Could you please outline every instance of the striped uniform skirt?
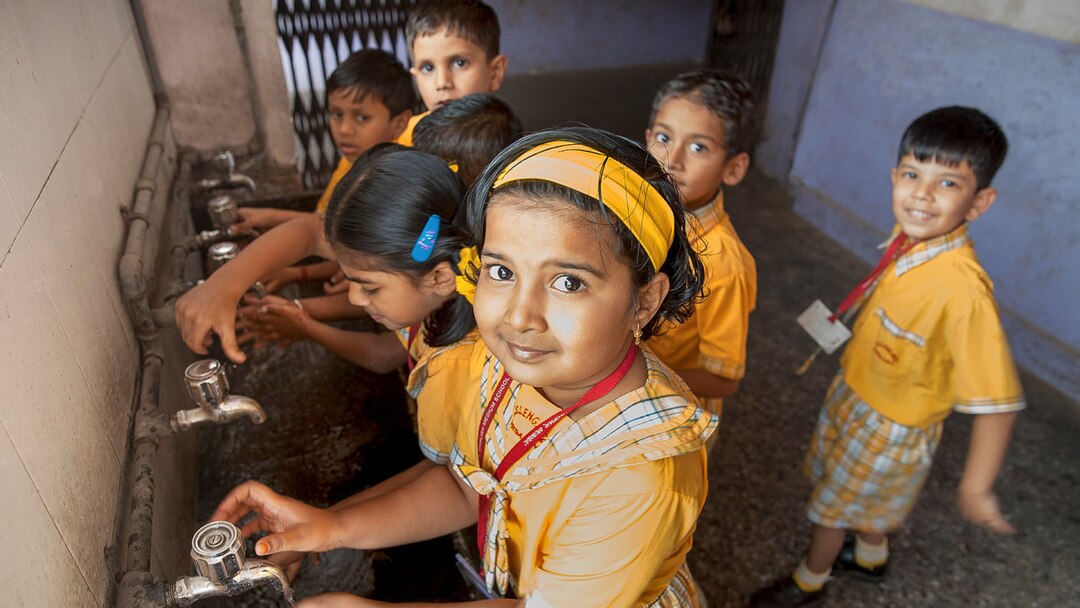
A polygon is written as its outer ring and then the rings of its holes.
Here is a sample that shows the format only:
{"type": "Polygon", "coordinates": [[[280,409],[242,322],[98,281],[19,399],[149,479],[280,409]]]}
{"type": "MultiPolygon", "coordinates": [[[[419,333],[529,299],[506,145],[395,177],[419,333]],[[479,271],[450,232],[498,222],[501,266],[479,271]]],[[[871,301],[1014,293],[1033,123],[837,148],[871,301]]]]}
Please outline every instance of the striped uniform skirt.
{"type": "Polygon", "coordinates": [[[924,428],[910,427],[891,421],[866,404],[843,380],[842,372],[836,376],[827,394],[804,464],[804,473],[815,486],[808,503],[808,517],[813,523],[831,528],[857,530],[868,532],[888,532],[897,529],[913,507],[928,474],[944,423],[939,422],[924,428]]]}

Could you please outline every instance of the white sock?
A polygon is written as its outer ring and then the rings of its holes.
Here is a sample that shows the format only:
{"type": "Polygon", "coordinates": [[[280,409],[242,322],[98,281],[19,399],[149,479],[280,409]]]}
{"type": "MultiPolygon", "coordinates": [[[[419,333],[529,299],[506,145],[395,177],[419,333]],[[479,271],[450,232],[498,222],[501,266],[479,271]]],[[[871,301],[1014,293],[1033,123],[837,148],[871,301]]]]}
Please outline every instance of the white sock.
{"type": "Polygon", "coordinates": [[[812,571],[807,567],[805,559],[802,559],[792,575],[792,578],[800,589],[805,592],[814,592],[820,590],[826,583],[831,573],[831,568],[827,568],[823,573],[816,573],[812,571]]]}
{"type": "Polygon", "coordinates": [[[857,564],[865,568],[873,568],[885,564],[889,558],[888,539],[886,536],[880,544],[872,544],[866,541],[859,535],[857,535],[855,546],[855,560],[857,564]]]}

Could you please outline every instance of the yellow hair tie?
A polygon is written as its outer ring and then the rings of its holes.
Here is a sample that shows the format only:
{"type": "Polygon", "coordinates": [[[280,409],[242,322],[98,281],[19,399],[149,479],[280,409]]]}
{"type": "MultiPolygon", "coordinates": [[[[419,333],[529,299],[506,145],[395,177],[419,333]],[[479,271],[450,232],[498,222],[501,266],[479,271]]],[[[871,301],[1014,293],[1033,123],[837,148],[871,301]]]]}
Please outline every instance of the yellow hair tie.
{"type": "Polygon", "coordinates": [[[475,246],[463,247],[459,252],[460,259],[457,265],[456,287],[456,291],[465,297],[470,304],[474,303],[476,287],[475,281],[478,277],[481,266],[479,252],[475,246]]]}
{"type": "Polygon", "coordinates": [[[451,171],[455,173],[459,173],[459,166],[457,162],[453,162],[448,162],[448,166],[451,171]]]}
{"type": "Polygon", "coordinates": [[[666,199],[650,184],[634,171],[615,159],[586,145],[565,141],[555,141],[539,145],[521,154],[500,173],[493,184],[493,189],[514,181],[536,179],[560,184],[600,201],[623,222],[646,251],[655,270],[659,271],[665,260],[674,237],[674,215],[666,199]]]}

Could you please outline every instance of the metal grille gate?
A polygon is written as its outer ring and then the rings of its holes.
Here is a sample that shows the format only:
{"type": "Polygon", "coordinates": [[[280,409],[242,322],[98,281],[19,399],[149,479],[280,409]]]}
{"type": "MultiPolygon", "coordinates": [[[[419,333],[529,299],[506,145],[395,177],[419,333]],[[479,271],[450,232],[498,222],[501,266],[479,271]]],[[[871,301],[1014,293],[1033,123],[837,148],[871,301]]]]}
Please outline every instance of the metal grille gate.
{"type": "Polygon", "coordinates": [[[329,132],[326,102],[326,81],[332,71],[354,51],[366,48],[380,48],[396,55],[405,66],[410,65],[404,31],[408,11],[415,5],[415,0],[274,0],[279,49],[289,92],[298,157],[304,188],[314,190],[326,187],[336,163],[337,154],[329,132]]]}
{"type": "Polygon", "coordinates": [[[709,40],[709,66],[729,70],[743,77],[752,86],[758,97],[759,107],[763,112],[766,105],[768,91],[784,5],[784,0],[717,0],[714,16],[714,28],[709,40]]]}

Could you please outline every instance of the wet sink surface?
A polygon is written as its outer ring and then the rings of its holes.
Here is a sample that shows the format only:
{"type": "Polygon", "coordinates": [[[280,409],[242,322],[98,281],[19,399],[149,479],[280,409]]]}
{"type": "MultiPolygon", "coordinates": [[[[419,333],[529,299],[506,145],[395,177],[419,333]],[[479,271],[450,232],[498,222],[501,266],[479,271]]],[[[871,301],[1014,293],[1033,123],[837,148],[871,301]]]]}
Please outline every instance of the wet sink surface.
{"type": "MultiPolygon", "coordinates": [[[[284,349],[255,352],[245,364],[228,370],[233,393],[256,398],[267,412],[267,422],[257,427],[246,421],[199,430],[199,495],[196,515],[199,521],[205,521],[228,490],[246,479],[257,479],[283,494],[320,506],[329,505],[411,466],[421,458],[406,406],[404,393],[397,373],[377,376],[341,360],[315,344],[301,343],[284,349]]],[[[323,555],[318,566],[308,559],[295,581],[297,600],[327,591],[344,591],[384,600],[448,600],[463,597],[463,585],[453,565],[452,541],[446,538],[388,550],[368,552],[341,550],[323,555]]],[[[260,589],[239,597],[218,600],[220,606],[266,606],[287,605],[274,590],[260,589]]],[[[255,555],[249,540],[248,555],[255,555]]]]}

